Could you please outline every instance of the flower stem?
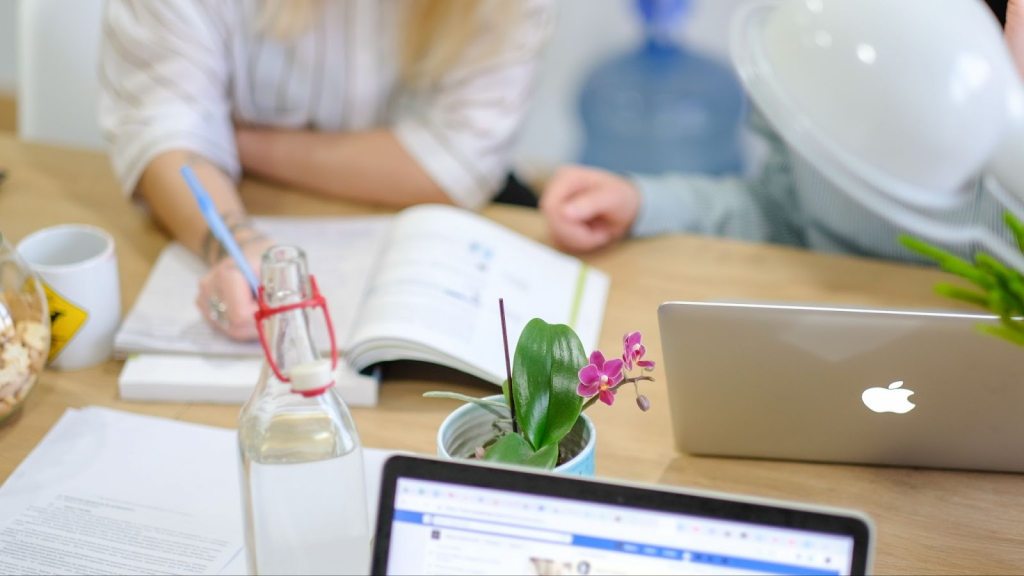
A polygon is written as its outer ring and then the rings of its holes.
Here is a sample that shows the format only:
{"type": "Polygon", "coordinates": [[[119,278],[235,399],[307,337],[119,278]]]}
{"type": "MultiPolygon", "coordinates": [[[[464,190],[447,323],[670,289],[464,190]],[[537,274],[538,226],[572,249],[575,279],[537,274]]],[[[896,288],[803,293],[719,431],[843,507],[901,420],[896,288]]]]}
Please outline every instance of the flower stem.
{"type": "Polygon", "coordinates": [[[499,306],[502,330],[507,378],[508,386],[508,405],[512,422],[512,427],[513,433],[519,433],[516,417],[513,383],[512,378],[509,347],[503,298],[499,298],[499,306]]]}
{"type": "MultiPolygon", "coordinates": [[[[636,384],[641,381],[655,381],[654,377],[646,376],[637,376],[639,377],[629,378],[624,380],[615,386],[611,388],[612,393],[617,392],[619,388],[629,384],[636,384]]],[[[600,395],[598,394],[589,399],[582,407],[581,411],[585,411],[599,400],[600,395]]]]}

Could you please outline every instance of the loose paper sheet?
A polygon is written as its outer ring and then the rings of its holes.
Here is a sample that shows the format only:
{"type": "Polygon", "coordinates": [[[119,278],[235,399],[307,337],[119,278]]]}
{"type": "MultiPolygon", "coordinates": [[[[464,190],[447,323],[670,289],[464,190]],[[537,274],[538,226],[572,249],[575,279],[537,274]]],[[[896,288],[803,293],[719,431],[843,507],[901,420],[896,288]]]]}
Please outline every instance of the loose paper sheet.
{"type": "MultiPolygon", "coordinates": [[[[69,409],[0,490],[0,574],[244,574],[245,568],[236,433],[228,430],[92,407],[79,410],[69,409]]],[[[390,452],[364,449],[369,520],[373,527],[382,466],[390,452]]]]}

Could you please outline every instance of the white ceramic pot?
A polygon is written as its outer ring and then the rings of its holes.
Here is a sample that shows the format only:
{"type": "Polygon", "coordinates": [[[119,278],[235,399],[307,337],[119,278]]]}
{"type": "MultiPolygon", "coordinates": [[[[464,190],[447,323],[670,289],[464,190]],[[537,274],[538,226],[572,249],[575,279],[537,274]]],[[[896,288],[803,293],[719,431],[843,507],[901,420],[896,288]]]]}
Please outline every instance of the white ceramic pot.
{"type": "MultiPolygon", "coordinates": [[[[509,419],[508,409],[489,409],[476,404],[468,403],[450,414],[440,426],[437,437],[437,449],[439,457],[447,459],[466,458],[476,449],[494,436],[493,424],[496,419],[509,419]]],[[[580,476],[594,476],[595,460],[596,430],[591,420],[584,413],[563,441],[563,446],[576,456],[553,470],[558,474],[580,476]]],[[[502,394],[485,398],[489,400],[504,403],[502,394]]]]}

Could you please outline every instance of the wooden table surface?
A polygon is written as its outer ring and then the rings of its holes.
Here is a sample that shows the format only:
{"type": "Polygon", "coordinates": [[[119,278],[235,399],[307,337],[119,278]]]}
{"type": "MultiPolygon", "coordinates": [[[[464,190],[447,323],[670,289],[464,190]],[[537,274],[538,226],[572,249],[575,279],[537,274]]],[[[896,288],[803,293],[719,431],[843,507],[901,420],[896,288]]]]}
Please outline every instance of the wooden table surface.
{"type": "MultiPolygon", "coordinates": [[[[647,414],[637,410],[629,398],[612,408],[600,406],[589,412],[598,426],[597,467],[598,476],[747,494],[858,509],[873,517],[877,527],[875,570],[879,573],[1021,573],[1024,569],[1024,476],[1005,474],[957,472],[694,457],[678,453],[674,448],[663,371],[659,382],[645,387],[653,408],[647,414]]],[[[601,342],[602,349],[616,350],[625,331],[642,330],[652,359],[662,361],[656,314],[657,305],[668,300],[749,300],[929,308],[950,306],[931,293],[931,286],[943,276],[928,269],[694,237],[674,236],[631,242],[587,256],[585,260],[613,276],[601,342]]],[[[7,167],[10,177],[0,190],[0,231],[13,243],[36,229],[60,223],[81,222],[104,227],[116,238],[125,312],[133,303],[155,259],[168,240],[141,208],[121,197],[105,157],[98,154],[24,144],[0,134],[0,167],[7,167]]],[[[79,372],[45,371],[20,414],[0,429],[0,482],[7,478],[67,408],[94,405],[224,427],[235,427],[238,406],[123,402],[118,397],[116,381],[122,364],[114,361],[79,372]]],[[[352,410],[365,446],[434,453],[436,428],[457,403],[420,398],[423,392],[440,387],[478,396],[491,388],[451,373],[448,382],[436,382],[449,373],[401,365],[387,373],[377,408],[352,410]]],[[[379,210],[320,199],[248,181],[241,189],[253,214],[371,214],[379,210]]],[[[484,210],[485,215],[529,237],[546,241],[543,223],[535,211],[496,205],[484,210]]]]}

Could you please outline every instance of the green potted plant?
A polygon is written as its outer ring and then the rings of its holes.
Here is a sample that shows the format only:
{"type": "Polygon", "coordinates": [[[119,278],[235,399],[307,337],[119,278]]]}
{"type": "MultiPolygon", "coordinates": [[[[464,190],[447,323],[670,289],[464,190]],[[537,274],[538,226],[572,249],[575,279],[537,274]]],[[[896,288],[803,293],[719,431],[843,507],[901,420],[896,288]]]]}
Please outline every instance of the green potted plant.
{"type": "MultiPolygon", "coordinates": [[[[940,268],[973,284],[975,288],[969,289],[946,283],[935,286],[936,292],[943,296],[980,307],[998,316],[1000,320],[1000,325],[980,324],[977,330],[998,337],[1020,346],[1024,346],[1024,275],[1020,272],[1007,267],[994,258],[982,253],[976,254],[972,263],[915,238],[904,235],[900,241],[909,249],[937,263],[940,268]]],[[[1024,254],[1024,224],[1007,211],[1003,218],[1013,234],[1019,248],[1024,254]]]]}
{"type": "MultiPolygon", "coordinates": [[[[438,430],[438,455],[444,458],[467,458],[547,469],[563,474],[589,476],[594,474],[594,451],[597,430],[584,412],[599,402],[612,406],[619,390],[630,383],[634,386],[638,406],[645,411],[649,409],[649,400],[639,393],[639,382],[655,380],[648,374],[654,369],[654,363],[643,359],[646,352],[640,332],[627,333],[623,340],[623,355],[609,360],[598,350],[587,357],[580,339],[569,326],[549,324],[541,319],[532,319],[519,337],[511,363],[506,333],[505,338],[506,369],[509,375],[502,387],[503,394],[480,399],[447,392],[429,392],[426,397],[455,399],[468,403],[449,415],[438,430]]],[[[501,309],[503,333],[505,329],[503,304],[501,309]]]]}

